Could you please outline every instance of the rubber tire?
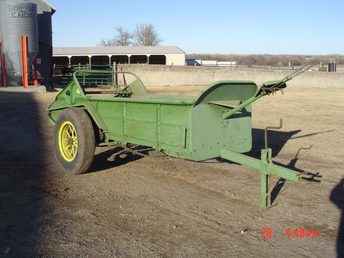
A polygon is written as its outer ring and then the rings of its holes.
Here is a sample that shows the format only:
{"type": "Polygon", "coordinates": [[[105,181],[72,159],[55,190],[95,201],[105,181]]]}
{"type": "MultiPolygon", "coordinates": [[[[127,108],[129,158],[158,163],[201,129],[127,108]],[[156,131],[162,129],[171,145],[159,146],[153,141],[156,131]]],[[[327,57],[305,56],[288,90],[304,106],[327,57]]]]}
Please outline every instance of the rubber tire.
{"type": "Polygon", "coordinates": [[[54,135],[55,139],[55,156],[64,169],[67,173],[76,175],[85,173],[90,167],[93,161],[96,146],[94,129],[90,118],[87,113],[83,110],[78,108],[69,108],[62,112],[59,117],[55,126],[55,131],[54,135]],[[75,127],[78,137],[78,143],[79,141],[77,156],[73,161],[69,162],[64,159],[60,153],[58,140],[59,130],[61,126],[65,121],[71,122],[75,127]]]}

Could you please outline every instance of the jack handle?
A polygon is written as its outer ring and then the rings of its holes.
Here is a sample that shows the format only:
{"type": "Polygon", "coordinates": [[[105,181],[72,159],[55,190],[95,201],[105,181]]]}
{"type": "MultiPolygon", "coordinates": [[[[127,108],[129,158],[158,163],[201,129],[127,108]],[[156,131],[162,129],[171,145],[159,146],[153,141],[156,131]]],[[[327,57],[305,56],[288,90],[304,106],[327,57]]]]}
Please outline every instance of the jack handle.
{"type": "Polygon", "coordinates": [[[272,129],[282,129],[283,127],[283,119],[280,119],[280,121],[279,126],[269,126],[265,128],[265,149],[268,149],[268,131],[272,129]]]}

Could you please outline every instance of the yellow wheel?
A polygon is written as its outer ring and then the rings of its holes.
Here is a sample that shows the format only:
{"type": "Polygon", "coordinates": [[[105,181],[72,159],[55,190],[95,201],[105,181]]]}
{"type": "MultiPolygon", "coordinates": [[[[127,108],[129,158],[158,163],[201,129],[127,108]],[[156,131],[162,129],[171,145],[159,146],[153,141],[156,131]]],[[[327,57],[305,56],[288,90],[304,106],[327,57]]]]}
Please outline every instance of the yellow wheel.
{"type": "Polygon", "coordinates": [[[72,161],[76,158],[78,150],[78,137],[77,132],[75,127],[71,122],[67,121],[64,121],[60,127],[59,131],[58,140],[59,148],[61,155],[67,162],[71,162],[72,161]]]}
{"type": "Polygon", "coordinates": [[[95,147],[96,143],[94,130],[92,121],[87,113],[83,109],[75,108],[70,108],[65,110],[60,114],[55,126],[55,154],[57,159],[64,169],[64,171],[73,174],[81,174],[86,172],[89,168],[94,158],[95,147]]]}

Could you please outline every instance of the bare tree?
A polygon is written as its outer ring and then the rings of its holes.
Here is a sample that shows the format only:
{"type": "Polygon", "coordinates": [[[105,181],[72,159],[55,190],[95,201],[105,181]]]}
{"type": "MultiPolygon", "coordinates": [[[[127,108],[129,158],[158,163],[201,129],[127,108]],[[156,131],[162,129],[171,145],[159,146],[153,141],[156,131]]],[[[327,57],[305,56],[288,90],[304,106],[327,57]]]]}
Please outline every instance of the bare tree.
{"type": "Polygon", "coordinates": [[[122,27],[117,27],[116,30],[117,33],[113,39],[109,40],[102,40],[100,43],[100,45],[105,46],[128,46],[132,44],[132,39],[133,37],[131,33],[126,30],[122,27]]]}
{"type": "Polygon", "coordinates": [[[102,46],[114,46],[115,45],[113,40],[104,40],[104,39],[100,41],[99,45],[102,46]]]}
{"type": "Polygon", "coordinates": [[[120,46],[128,46],[132,44],[132,39],[133,37],[131,33],[126,30],[122,27],[116,27],[117,35],[114,40],[115,44],[115,45],[120,46]]]}
{"type": "Polygon", "coordinates": [[[154,46],[158,45],[161,41],[153,25],[151,24],[139,24],[138,26],[137,24],[136,30],[134,34],[135,42],[136,45],[147,46],[154,46]]]}

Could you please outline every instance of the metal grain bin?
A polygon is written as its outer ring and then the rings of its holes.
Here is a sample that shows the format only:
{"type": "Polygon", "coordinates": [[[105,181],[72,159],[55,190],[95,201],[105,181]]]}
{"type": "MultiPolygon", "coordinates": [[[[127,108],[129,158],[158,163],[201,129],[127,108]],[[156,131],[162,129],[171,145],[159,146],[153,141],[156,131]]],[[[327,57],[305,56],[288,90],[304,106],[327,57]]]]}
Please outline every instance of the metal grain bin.
{"type": "Polygon", "coordinates": [[[20,38],[23,35],[27,35],[29,39],[29,67],[36,56],[38,52],[38,38],[37,15],[37,5],[31,2],[16,0],[0,0],[0,30],[2,34],[3,45],[3,49],[6,59],[9,85],[19,85],[21,81],[20,38]]]}
{"type": "Polygon", "coordinates": [[[53,11],[47,7],[45,10],[39,10],[43,8],[41,7],[38,11],[38,19],[39,41],[39,57],[42,63],[38,67],[40,73],[42,77],[44,85],[48,86],[51,82],[52,72],[52,21],[52,15],[53,11]]]}

